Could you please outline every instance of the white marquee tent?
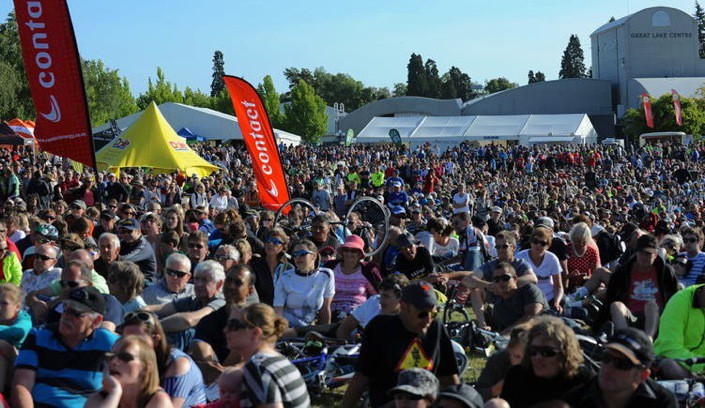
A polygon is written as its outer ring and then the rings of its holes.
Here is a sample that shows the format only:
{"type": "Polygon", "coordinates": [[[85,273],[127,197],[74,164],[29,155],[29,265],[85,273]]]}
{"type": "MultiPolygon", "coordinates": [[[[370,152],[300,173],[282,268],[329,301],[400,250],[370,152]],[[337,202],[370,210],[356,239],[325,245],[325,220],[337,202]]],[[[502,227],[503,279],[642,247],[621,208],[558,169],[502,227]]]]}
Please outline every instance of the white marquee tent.
{"type": "Polygon", "coordinates": [[[357,137],[356,143],[365,143],[390,142],[389,131],[394,128],[399,132],[402,141],[414,147],[428,142],[443,147],[459,144],[464,141],[476,141],[487,142],[504,140],[509,141],[517,141],[523,145],[531,145],[541,143],[564,143],[591,144],[597,142],[597,134],[587,114],[554,114],[550,115],[516,115],[454,116],[440,117],[436,116],[414,117],[374,117],[357,137]]]}
{"type": "MultiPolygon", "coordinates": [[[[196,135],[201,136],[208,140],[239,140],[243,139],[236,117],[206,108],[195,107],[177,103],[162,103],[158,108],[171,127],[176,130],[187,128],[196,135]]],[[[281,130],[273,129],[278,142],[282,142],[287,145],[299,145],[302,137],[281,130]]],[[[118,126],[121,130],[125,130],[141,116],[143,112],[139,112],[116,120],[118,126]]],[[[93,129],[94,134],[105,130],[111,127],[109,123],[93,129]]]]}

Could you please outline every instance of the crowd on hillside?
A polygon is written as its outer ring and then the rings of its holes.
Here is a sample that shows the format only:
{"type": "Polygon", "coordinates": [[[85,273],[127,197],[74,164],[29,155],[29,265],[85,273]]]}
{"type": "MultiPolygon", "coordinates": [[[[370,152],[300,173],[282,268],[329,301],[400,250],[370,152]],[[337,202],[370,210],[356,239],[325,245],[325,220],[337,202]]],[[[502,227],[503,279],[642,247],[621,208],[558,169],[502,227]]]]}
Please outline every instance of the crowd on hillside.
{"type": "Polygon", "coordinates": [[[648,377],[651,369],[664,379],[684,378],[702,372],[704,365],[681,360],[704,355],[705,235],[705,144],[695,142],[687,146],[669,143],[622,147],[615,145],[458,146],[444,151],[430,144],[401,150],[394,146],[278,146],[291,197],[309,200],[314,208],[295,207],[275,225],[275,212],[264,210],[245,146],[198,144],[193,149],[222,170],[206,177],[184,173],[157,174],[146,169],[123,169],[118,173],[76,168],[65,160],[39,151],[0,150],[0,390],[16,406],[214,406],[308,406],[311,400],[301,375],[274,347],[278,338],[302,336],[313,330],[327,337],[362,341],[360,360],[341,405],[354,407],[367,389],[372,406],[481,406],[528,406],[557,399],[576,406],[632,406],[636,403],[673,406],[674,398],[648,377]],[[509,347],[490,358],[475,388],[462,384],[447,330],[436,317],[444,293],[454,286],[459,299],[473,309],[478,326],[509,336],[509,347]],[[586,322],[593,334],[608,342],[599,373],[586,367],[574,334],[560,317],[586,322]],[[357,197],[373,196],[387,207],[390,227],[384,231],[368,228],[374,215],[348,211],[357,197]],[[385,244],[373,258],[365,255],[385,244]]]}

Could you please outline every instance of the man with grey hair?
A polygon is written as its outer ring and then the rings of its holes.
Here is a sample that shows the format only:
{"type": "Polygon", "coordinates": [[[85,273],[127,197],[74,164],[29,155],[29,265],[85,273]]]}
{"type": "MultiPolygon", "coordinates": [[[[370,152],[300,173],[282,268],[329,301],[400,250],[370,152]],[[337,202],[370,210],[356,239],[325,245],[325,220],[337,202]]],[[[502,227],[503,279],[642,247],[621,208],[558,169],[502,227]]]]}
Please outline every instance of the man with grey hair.
{"type": "Polygon", "coordinates": [[[226,245],[228,244],[219,246],[214,255],[213,259],[217,261],[223,265],[225,271],[229,271],[229,270],[240,262],[240,254],[238,250],[232,245],[226,245]]]}
{"type": "Polygon", "coordinates": [[[60,249],[48,243],[37,246],[34,254],[33,263],[33,269],[28,269],[23,273],[20,285],[24,293],[40,290],[48,285],[53,281],[59,278],[61,272],[61,268],[55,267],[60,249]]]}
{"type": "Polygon", "coordinates": [[[190,298],[194,296],[194,285],[188,282],[191,278],[191,261],[184,253],[174,252],[168,256],[166,260],[162,278],[156,283],[144,289],[142,296],[143,300],[149,305],[163,305],[181,298],[190,298]]]}
{"type": "Polygon", "coordinates": [[[222,293],[225,277],[225,271],[221,264],[212,260],[207,260],[198,264],[194,271],[194,295],[190,297],[178,298],[167,304],[146,306],[146,309],[156,313],[161,319],[162,325],[171,343],[183,350],[189,346],[193,338],[195,327],[203,317],[218,310],[226,304],[222,293]]]}
{"type": "Polygon", "coordinates": [[[122,260],[120,254],[120,249],[121,247],[119,238],[116,234],[105,232],[99,236],[98,242],[100,257],[94,261],[94,268],[99,274],[105,278],[108,278],[108,270],[111,264],[116,261],[122,260]]]}

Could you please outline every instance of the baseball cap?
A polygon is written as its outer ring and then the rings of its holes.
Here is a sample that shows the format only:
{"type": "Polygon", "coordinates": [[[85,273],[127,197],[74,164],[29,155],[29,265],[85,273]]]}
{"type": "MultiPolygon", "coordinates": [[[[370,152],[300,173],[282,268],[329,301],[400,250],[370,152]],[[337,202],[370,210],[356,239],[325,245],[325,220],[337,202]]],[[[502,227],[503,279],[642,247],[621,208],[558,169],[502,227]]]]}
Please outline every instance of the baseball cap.
{"type": "Polygon", "coordinates": [[[555,225],[553,219],[549,217],[543,216],[541,217],[540,217],[534,222],[534,226],[544,226],[549,228],[554,229],[555,225]]]}
{"type": "Polygon", "coordinates": [[[35,233],[39,234],[48,239],[55,241],[59,239],[59,234],[57,228],[50,224],[39,224],[35,229],[35,233]]]}
{"type": "Polygon", "coordinates": [[[71,203],[70,207],[77,207],[85,210],[87,207],[84,201],[82,200],[75,200],[71,203]]]}
{"type": "Polygon", "coordinates": [[[638,329],[629,327],[617,330],[614,335],[605,346],[605,348],[617,351],[625,356],[634,364],[644,366],[648,366],[651,362],[653,358],[653,346],[649,337],[642,331],[638,329]]]}
{"type": "Polygon", "coordinates": [[[392,183],[392,186],[395,187],[402,187],[402,186],[401,182],[397,181],[396,181],[392,183]]]}
{"type": "Polygon", "coordinates": [[[405,232],[399,235],[398,235],[395,242],[397,247],[402,248],[404,248],[412,245],[416,243],[416,239],[415,238],[412,234],[408,232],[405,232]]]}
{"type": "Polygon", "coordinates": [[[648,252],[654,254],[658,253],[658,248],[657,239],[652,235],[648,234],[642,236],[637,239],[636,248],[636,252],[643,251],[648,252]]]}
{"type": "Polygon", "coordinates": [[[399,392],[406,392],[418,396],[436,398],[438,391],[438,380],[432,372],[421,368],[411,368],[400,372],[397,379],[397,386],[393,388],[389,391],[389,395],[393,395],[399,392]]]}
{"type": "Polygon", "coordinates": [[[479,393],[471,386],[467,384],[457,384],[447,388],[438,394],[438,399],[443,398],[450,398],[462,403],[464,407],[471,408],[480,408],[484,406],[483,400],[479,393]]]}
{"type": "Polygon", "coordinates": [[[106,306],[104,297],[102,295],[98,290],[90,286],[86,287],[78,288],[71,290],[67,299],[62,303],[70,306],[77,311],[82,313],[87,312],[96,312],[104,315],[106,306]]]}
{"type": "Polygon", "coordinates": [[[118,229],[123,228],[130,230],[139,230],[140,228],[140,223],[137,219],[131,218],[126,218],[128,219],[124,219],[117,222],[116,226],[118,229]]]}
{"type": "Polygon", "coordinates": [[[402,289],[402,295],[401,299],[403,302],[411,304],[419,310],[428,310],[438,306],[437,297],[432,285],[424,281],[418,281],[408,285],[402,289]]]}
{"type": "Polygon", "coordinates": [[[498,206],[494,206],[492,207],[491,208],[491,212],[496,212],[501,214],[504,211],[498,206]]]}
{"type": "Polygon", "coordinates": [[[392,206],[391,209],[392,214],[397,215],[407,214],[406,213],[406,209],[405,211],[404,207],[396,205],[397,206],[392,206]]]}

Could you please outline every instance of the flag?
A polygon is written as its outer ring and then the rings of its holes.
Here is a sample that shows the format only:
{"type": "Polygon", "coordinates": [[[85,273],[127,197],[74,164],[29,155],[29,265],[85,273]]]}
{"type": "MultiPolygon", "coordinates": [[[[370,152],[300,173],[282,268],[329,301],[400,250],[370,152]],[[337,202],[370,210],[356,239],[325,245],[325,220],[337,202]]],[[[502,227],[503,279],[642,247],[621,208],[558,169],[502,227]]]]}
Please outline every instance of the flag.
{"type": "Polygon", "coordinates": [[[642,93],[641,96],[642,103],[645,114],[647,127],[654,128],[654,122],[652,110],[651,105],[650,96],[646,93],[642,93]]]}
{"type": "Polygon", "coordinates": [[[21,136],[30,139],[34,139],[34,132],[35,126],[34,122],[29,120],[25,121],[18,118],[16,118],[5,122],[11,127],[13,131],[14,131],[21,136]]]}
{"type": "Polygon", "coordinates": [[[678,126],[682,126],[682,112],[680,98],[678,93],[676,90],[672,89],[671,91],[674,108],[675,118],[678,125],[678,126]]]}
{"type": "Polygon", "coordinates": [[[245,144],[252,159],[252,163],[262,205],[266,208],[275,211],[289,200],[289,196],[286,181],[273,131],[265,108],[259,95],[254,87],[242,78],[225,75],[223,79],[231,98],[245,144]]]}
{"type": "Polygon", "coordinates": [[[79,57],[71,20],[66,0],[14,0],[15,9],[25,69],[37,115],[35,136],[42,149],[51,153],[74,160],[94,168],[96,167],[89,116],[79,57]]]}

